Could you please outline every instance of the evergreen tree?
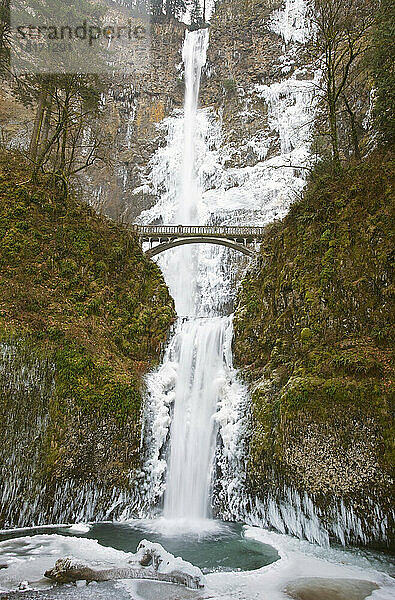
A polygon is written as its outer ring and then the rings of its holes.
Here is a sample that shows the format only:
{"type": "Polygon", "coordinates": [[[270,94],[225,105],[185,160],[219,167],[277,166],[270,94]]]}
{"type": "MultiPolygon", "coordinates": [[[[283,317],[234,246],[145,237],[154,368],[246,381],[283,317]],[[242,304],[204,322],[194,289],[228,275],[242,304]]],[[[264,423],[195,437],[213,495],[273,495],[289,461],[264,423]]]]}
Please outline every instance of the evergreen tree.
{"type": "Polygon", "coordinates": [[[161,21],[164,15],[163,4],[163,0],[150,0],[150,13],[152,17],[154,22],[161,21]]]}
{"type": "Polygon", "coordinates": [[[186,4],[185,0],[165,0],[165,13],[168,20],[180,18],[185,13],[186,9],[186,4]]]}

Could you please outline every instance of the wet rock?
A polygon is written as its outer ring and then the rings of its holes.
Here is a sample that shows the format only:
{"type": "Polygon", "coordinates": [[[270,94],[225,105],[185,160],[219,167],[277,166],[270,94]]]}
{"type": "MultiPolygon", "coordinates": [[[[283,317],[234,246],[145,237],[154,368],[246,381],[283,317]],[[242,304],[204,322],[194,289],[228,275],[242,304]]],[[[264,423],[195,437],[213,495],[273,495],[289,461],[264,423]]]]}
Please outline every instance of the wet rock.
{"type": "Polygon", "coordinates": [[[379,586],[372,582],[362,580],[350,579],[309,578],[302,578],[288,584],[284,591],[289,597],[295,600],[363,600],[369,596],[374,590],[379,589],[379,586]]]}

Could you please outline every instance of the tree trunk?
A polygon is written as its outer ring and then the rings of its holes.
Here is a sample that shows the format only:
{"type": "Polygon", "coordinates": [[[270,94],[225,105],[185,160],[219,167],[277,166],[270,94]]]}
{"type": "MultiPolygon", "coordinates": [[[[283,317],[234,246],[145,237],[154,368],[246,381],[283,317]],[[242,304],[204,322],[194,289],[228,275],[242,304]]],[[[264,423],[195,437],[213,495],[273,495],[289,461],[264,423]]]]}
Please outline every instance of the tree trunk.
{"type": "Polygon", "coordinates": [[[33,180],[36,178],[39,172],[45,161],[45,156],[50,150],[54,143],[57,142],[61,133],[63,125],[63,121],[58,123],[54,132],[50,139],[47,141],[40,153],[36,159],[34,166],[33,173],[33,180]]]}
{"type": "Polygon", "coordinates": [[[332,154],[335,172],[339,173],[341,170],[341,166],[339,148],[338,139],[337,122],[336,105],[331,93],[328,95],[329,115],[330,136],[332,148],[332,154]]]}
{"type": "Polygon", "coordinates": [[[52,92],[52,85],[47,93],[47,99],[45,109],[45,114],[40,142],[38,149],[38,151],[41,155],[41,153],[46,144],[48,140],[50,129],[52,113],[52,105],[53,101],[52,92]]]}
{"type": "Polygon", "coordinates": [[[56,560],[55,568],[45,571],[44,576],[58,583],[70,583],[82,580],[89,582],[99,582],[123,579],[146,579],[184,585],[191,589],[202,589],[205,585],[200,577],[181,571],[174,570],[169,573],[160,573],[153,567],[147,567],[135,565],[116,568],[100,569],[102,570],[93,569],[86,565],[73,563],[69,558],[56,560]]]}
{"type": "Polygon", "coordinates": [[[32,134],[29,147],[29,156],[33,163],[35,163],[37,156],[40,141],[41,131],[43,123],[45,109],[47,97],[47,91],[45,87],[45,82],[43,79],[41,86],[35,118],[32,134]]]}
{"type": "Polygon", "coordinates": [[[63,126],[60,140],[61,144],[60,153],[60,161],[59,168],[55,172],[59,179],[63,193],[67,194],[68,184],[68,177],[66,171],[67,151],[67,147],[69,128],[69,122],[70,116],[69,112],[70,106],[70,96],[68,92],[66,92],[62,114],[62,118],[63,126]]]}
{"type": "Polygon", "coordinates": [[[360,151],[359,144],[357,129],[357,125],[355,115],[350,106],[345,95],[343,95],[343,99],[348,113],[350,118],[351,136],[354,154],[355,158],[359,161],[361,160],[361,155],[360,151]]]}

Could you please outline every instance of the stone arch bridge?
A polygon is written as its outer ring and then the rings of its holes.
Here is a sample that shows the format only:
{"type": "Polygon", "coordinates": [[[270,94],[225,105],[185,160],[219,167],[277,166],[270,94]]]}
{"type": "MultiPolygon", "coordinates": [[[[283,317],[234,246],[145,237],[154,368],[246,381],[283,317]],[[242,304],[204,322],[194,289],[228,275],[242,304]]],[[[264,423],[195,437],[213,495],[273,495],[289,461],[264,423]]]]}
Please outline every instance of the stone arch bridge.
{"type": "Polygon", "coordinates": [[[137,235],[141,243],[145,242],[149,244],[149,248],[145,254],[151,258],[169,249],[188,244],[206,243],[220,245],[231,248],[251,257],[256,256],[257,252],[257,244],[263,239],[264,227],[215,226],[167,225],[137,225],[135,224],[131,226],[132,231],[137,235]]]}

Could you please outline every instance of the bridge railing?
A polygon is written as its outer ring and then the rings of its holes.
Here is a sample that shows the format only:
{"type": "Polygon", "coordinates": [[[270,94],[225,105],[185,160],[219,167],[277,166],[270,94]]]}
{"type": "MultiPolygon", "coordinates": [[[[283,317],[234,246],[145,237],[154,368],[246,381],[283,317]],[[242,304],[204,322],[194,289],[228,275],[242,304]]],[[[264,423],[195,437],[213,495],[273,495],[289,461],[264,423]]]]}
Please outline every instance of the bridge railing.
{"type": "Polygon", "coordinates": [[[203,236],[208,235],[226,237],[252,237],[257,238],[263,236],[265,228],[261,227],[225,226],[205,226],[183,225],[139,225],[135,224],[130,227],[138,236],[192,236],[190,235],[203,236]]]}

